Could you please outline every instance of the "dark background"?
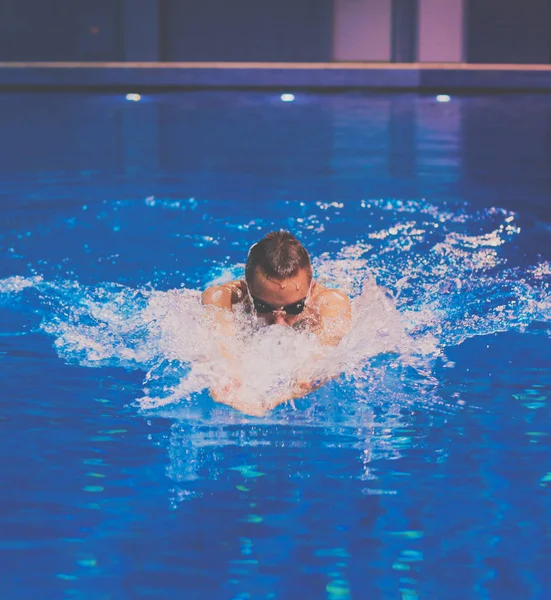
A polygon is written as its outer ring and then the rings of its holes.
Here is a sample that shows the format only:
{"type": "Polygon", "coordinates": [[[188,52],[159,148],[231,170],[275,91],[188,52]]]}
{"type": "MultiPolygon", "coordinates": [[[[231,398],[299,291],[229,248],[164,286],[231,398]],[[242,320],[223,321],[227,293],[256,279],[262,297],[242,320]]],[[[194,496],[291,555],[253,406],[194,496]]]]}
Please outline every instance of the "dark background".
{"type": "MultiPolygon", "coordinates": [[[[176,61],[262,61],[326,62],[332,59],[332,42],[334,0],[182,0],[33,0],[0,0],[0,61],[115,61],[134,60],[128,44],[138,44],[138,51],[152,56],[151,60],[176,61]],[[129,27],[136,41],[130,42],[129,27]]],[[[474,63],[551,63],[551,0],[465,0],[465,59],[474,63]]],[[[412,42],[416,35],[417,0],[393,0],[392,40],[395,60],[416,60],[412,42]]]]}

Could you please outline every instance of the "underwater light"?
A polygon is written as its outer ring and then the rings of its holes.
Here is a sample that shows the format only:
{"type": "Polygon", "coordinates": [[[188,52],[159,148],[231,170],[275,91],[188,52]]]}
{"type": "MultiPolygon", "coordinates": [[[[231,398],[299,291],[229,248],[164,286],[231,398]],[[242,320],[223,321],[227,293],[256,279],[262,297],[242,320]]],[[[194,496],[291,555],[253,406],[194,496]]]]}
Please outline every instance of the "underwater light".
{"type": "Polygon", "coordinates": [[[141,95],[139,94],[134,93],[130,93],[126,95],[126,100],[131,101],[137,102],[141,100],[141,95]]]}
{"type": "Polygon", "coordinates": [[[445,94],[440,94],[442,95],[437,95],[436,98],[437,102],[444,103],[450,102],[451,98],[450,96],[445,94]]]}
{"type": "Polygon", "coordinates": [[[284,102],[291,102],[295,100],[295,96],[293,94],[289,93],[285,93],[281,95],[281,100],[284,102]]]}

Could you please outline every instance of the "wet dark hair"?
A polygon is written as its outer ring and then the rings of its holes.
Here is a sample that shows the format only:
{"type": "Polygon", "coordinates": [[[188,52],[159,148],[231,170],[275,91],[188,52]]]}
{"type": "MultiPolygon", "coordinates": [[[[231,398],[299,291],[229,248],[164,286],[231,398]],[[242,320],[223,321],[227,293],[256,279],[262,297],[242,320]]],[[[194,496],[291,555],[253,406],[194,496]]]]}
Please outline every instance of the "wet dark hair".
{"type": "Polygon", "coordinates": [[[277,231],[269,233],[261,240],[252,246],[249,252],[245,272],[247,281],[251,281],[257,266],[269,278],[280,280],[292,277],[301,269],[305,268],[312,277],[312,269],[309,254],[301,243],[290,233],[286,231],[277,231]]]}

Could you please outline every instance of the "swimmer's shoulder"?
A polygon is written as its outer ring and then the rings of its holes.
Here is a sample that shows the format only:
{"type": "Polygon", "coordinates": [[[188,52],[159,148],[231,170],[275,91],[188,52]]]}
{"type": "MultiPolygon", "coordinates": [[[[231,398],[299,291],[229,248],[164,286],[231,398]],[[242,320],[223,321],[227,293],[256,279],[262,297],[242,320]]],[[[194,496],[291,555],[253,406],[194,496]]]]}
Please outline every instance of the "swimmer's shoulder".
{"type": "Polygon", "coordinates": [[[231,310],[233,305],[241,302],[245,296],[246,292],[246,283],[242,280],[235,280],[226,283],[209,287],[203,292],[201,298],[202,304],[219,308],[231,310]]]}
{"type": "Polygon", "coordinates": [[[329,288],[317,282],[313,292],[312,299],[316,305],[319,311],[321,316],[334,317],[342,317],[340,316],[350,317],[351,311],[351,302],[349,296],[341,290],[334,288],[329,288]]]}

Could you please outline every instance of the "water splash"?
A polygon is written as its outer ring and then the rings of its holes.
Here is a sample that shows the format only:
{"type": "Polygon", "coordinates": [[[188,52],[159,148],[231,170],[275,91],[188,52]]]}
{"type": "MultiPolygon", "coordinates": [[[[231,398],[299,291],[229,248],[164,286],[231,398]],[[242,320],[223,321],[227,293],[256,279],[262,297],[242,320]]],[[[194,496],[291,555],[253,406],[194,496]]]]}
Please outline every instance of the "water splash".
{"type": "MultiPolygon", "coordinates": [[[[392,397],[404,400],[413,386],[417,396],[438,386],[432,372],[436,360],[446,363],[445,350],[474,336],[514,330],[525,331],[533,324],[551,321],[550,264],[545,262],[521,268],[509,259],[520,231],[513,212],[497,209],[469,213],[465,205],[436,206],[423,201],[375,200],[354,205],[332,202],[301,207],[305,216],[289,219],[291,228],[308,240],[325,221],[327,227],[343,218],[352,224],[354,243],[339,242],[335,251],[320,253],[313,261],[316,278],[326,285],[343,289],[353,297],[353,321],[351,331],[337,348],[322,348],[309,334],[279,327],[256,330],[242,317],[231,364],[220,355],[220,348],[207,329],[199,291],[184,288],[163,292],[146,285],[135,289],[115,283],[86,286],[74,280],[47,280],[38,274],[31,277],[13,276],[0,281],[0,299],[4,305],[34,292],[43,331],[53,337],[55,349],[64,360],[88,366],[116,366],[144,370],[144,396],[138,400],[142,409],[154,409],[198,398],[204,390],[236,377],[243,383],[240,393],[246,405],[265,402],[289,391],[295,380],[325,380],[343,374],[345,390],[359,401],[367,398],[373,403],[375,391],[386,381],[392,397]]],[[[242,276],[244,265],[213,261],[205,285],[242,276]]],[[[158,201],[148,197],[145,210],[196,210],[197,202],[158,201]]]]}
{"type": "MultiPolygon", "coordinates": [[[[144,371],[143,395],[135,400],[140,411],[174,419],[168,442],[170,461],[167,474],[176,481],[192,481],[205,466],[216,468],[212,452],[224,445],[263,444],[262,428],[281,425],[298,429],[295,443],[299,443],[305,431],[315,426],[339,432],[339,444],[350,443],[358,451],[365,479],[370,477],[370,460],[378,457],[397,458],[403,449],[402,437],[388,434],[401,429],[414,409],[449,412],[454,409],[450,395],[443,396],[435,368],[448,365],[447,350],[471,337],[510,331],[532,331],[548,334],[551,317],[551,263],[544,261],[527,265],[519,264],[518,238],[521,231],[512,212],[496,209],[470,213],[464,204],[436,206],[424,201],[375,200],[353,203],[300,204],[301,217],[286,217],[285,226],[296,232],[312,251],[315,276],[321,283],[347,291],[353,299],[352,329],[337,348],[323,348],[307,333],[279,327],[256,329],[243,314],[230,363],[221,353],[220,347],[208,330],[199,290],[184,287],[163,292],[152,285],[123,285],[115,283],[85,285],[72,278],[49,277],[39,271],[29,277],[17,275],[0,280],[0,305],[22,311],[27,304],[40,319],[39,330],[52,337],[56,352],[65,361],[90,367],[115,366],[144,371]],[[308,398],[283,405],[259,420],[209,400],[207,390],[236,377],[243,383],[239,392],[243,405],[253,408],[289,391],[297,379],[332,380],[308,398]],[[323,227],[330,242],[316,255],[317,238],[323,227]],[[346,241],[336,235],[344,221],[348,232],[346,241]]],[[[230,217],[218,237],[209,236],[209,247],[225,245],[236,230],[255,237],[278,227],[278,219],[250,219],[245,214],[240,222],[230,217]]],[[[243,276],[243,265],[227,258],[210,261],[209,270],[200,274],[201,287],[243,276]]],[[[198,219],[215,219],[196,210],[198,202],[159,201],[149,198],[141,209],[148,211],[184,211],[198,219]]],[[[204,237],[193,233],[192,243],[204,248],[204,237]]],[[[101,219],[109,221],[109,211],[102,205],[101,219]]],[[[126,205],[116,202],[117,220],[126,205]]],[[[221,219],[217,217],[215,230],[220,231],[221,219]]],[[[135,221],[134,205],[127,207],[135,221]]],[[[239,241],[244,250],[250,239],[239,241]]]]}

